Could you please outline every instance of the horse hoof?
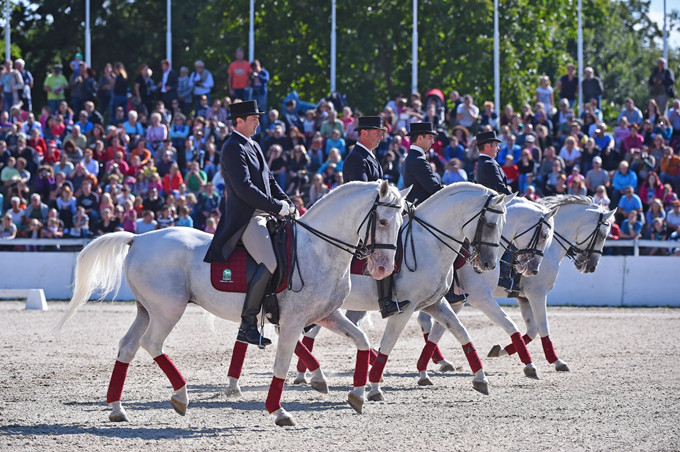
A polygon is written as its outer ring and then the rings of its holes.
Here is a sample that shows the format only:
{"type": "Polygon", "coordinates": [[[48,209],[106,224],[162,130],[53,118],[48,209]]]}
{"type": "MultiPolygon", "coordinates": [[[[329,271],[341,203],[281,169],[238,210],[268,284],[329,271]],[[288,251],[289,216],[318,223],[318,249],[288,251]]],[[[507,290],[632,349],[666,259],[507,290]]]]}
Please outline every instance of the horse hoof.
{"type": "Polygon", "coordinates": [[[284,427],[287,426],[294,426],[296,425],[296,421],[287,413],[285,412],[276,418],[275,423],[278,426],[284,427]]]}
{"type": "Polygon", "coordinates": [[[178,400],[173,396],[171,399],[171,403],[175,411],[183,417],[186,413],[188,404],[180,401],[178,400]]]}
{"type": "Polygon", "coordinates": [[[235,387],[237,388],[229,388],[224,391],[224,395],[228,398],[238,398],[242,397],[242,393],[239,387],[235,387]]]}
{"type": "Polygon", "coordinates": [[[308,384],[307,378],[303,376],[299,376],[294,379],[293,384],[298,385],[308,384]]]}
{"type": "Polygon", "coordinates": [[[440,365],[439,371],[442,372],[451,372],[455,371],[455,367],[450,363],[447,362],[440,365]]]}
{"type": "Polygon", "coordinates": [[[497,344],[495,345],[494,345],[487,355],[487,357],[491,357],[495,358],[500,356],[500,354],[501,346],[497,344]]]}
{"type": "Polygon", "coordinates": [[[360,396],[350,392],[348,396],[348,401],[350,405],[358,414],[362,414],[363,412],[364,398],[360,396]]]}
{"type": "Polygon", "coordinates": [[[429,378],[423,378],[418,381],[418,385],[421,386],[433,386],[433,384],[429,378]]]}
{"type": "Polygon", "coordinates": [[[570,372],[570,368],[569,367],[566,363],[559,361],[556,365],[555,367],[556,371],[561,372],[570,372]]]}
{"type": "Polygon", "coordinates": [[[311,387],[318,392],[322,393],[323,394],[328,394],[329,390],[327,382],[322,380],[323,381],[311,381],[311,387]]]}
{"type": "Polygon", "coordinates": [[[385,401],[382,391],[378,391],[374,393],[369,393],[367,398],[369,401],[378,402],[385,401]]]}
{"type": "Polygon", "coordinates": [[[489,393],[488,382],[484,381],[473,381],[473,388],[479,392],[485,395],[489,395],[489,393]]]}
{"type": "Polygon", "coordinates": [[[525,376],[529,378],[535,379],[539,379],[536,368],[535,367],[525,366],[524,371],[525,376]]]}
{"type": "Polygon", "coordinates": [[[112,412],[109,416],[109,420],[112,422],[129,422],[129,420],[125,412],[126,411],[120,411],[118,412],[112,412]]]}

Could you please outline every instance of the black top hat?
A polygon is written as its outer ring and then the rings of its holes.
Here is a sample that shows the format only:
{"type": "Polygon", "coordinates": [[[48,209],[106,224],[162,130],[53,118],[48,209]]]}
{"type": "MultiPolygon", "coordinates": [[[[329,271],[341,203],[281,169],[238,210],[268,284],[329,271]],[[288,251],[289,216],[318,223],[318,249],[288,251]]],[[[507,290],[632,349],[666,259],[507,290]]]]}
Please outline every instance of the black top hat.
{"type": "Polygon", "coordinates": [[[410,130],[408,134],[410,136],[421,135],[423,134],[438,135],[438,132],[434,128],[433,123],[429,122],[423,122],[419,123],[410,123],[410,130]]]}
{"type": "Polygon", "coordinates": [[[354,130],[359,131],[365,129],[374,129],[386,131],[387,129],[383,124],[383,118],[380,116],[363,116],[358,118],[358,126],[356,126],[354,130]]]}
{"type": "Polygon", "coordinates": [[[496,135],[495,131],[489,131],[487,132],[481,132],[476,135],[476,142],[477,146],[481,146],[489,142],[501,142],[501,141],[496,135]]]}
{"type": "Polygon", "coordinates": [[[232,103],[229,108],[230,112],[230,116],[226,119],[233,120],[238,117],[244,117],[263,114],[264,112],[258,110],[257,100],[250,100],[236,103],[232,103]]]}

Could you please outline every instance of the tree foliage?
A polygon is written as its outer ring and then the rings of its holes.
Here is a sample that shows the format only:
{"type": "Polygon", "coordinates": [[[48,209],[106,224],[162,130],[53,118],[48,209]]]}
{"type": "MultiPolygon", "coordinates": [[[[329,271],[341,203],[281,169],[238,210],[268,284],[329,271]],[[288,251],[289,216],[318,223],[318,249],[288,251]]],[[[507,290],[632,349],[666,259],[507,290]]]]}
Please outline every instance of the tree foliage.
{"type": "MultiPolygon", "coordinates": [[[[412,1],[389,0],[345,0],[337,2],[337,89],[348,96],[350,103],[368,113],[376,113],[394,94],[410,92],[411,80],[412,1]]],[[[471,94],[478,100],[493,99],[493,2],[486,0],[419,0],[419,86],[422,92],[434,87],[471,94]]],[[[255,29],[255,55],[272,74],[270,87],[272,106],[294,89],[302,98],[315,101],[329,94],[331,1],[305,0],[260,0],[256,2],[255,29]]],[[[576,62],[577,17],[576,0],[501,0],[500,7],[501,102],[516,106],[533,99],[539,75],[547,74],[555,84],[569,62],[576,62]]],[[[649,17],[649,0],[583,0],[584,64],[593,66],[605,85],[607,101],[616,109],[629,96],[642,104],[648,95],[647,79],[659,54],[660,29],[649,17]]],[[[194,59],[203,59],[216,78],[216,94],[226,94],[227,68],[237,47],[247,48],[249,0],[207,0],[200,2],[173,1],[173,66],[193,66],[194,59]]],[[[132,75],[145,62],[158,74],[160,61],[165,55],[165,2],[156,0],[91,0],[92,55],[94,68],[100,70],[106,62],[123,61],[132,75]]],[[[60,61],[66,66],[76,52],[84,50],[85,4],[82,0],[42,0],[39,4],[17,3],[12,11],[14,57],[24,56],[39,85],[51,62],[60,61]]],[[[678,68],[678,49],[671,49],[670,68],[678,68]]],[[[671,27],[678,27],[678,12],[671,14],[671,27]]]]}

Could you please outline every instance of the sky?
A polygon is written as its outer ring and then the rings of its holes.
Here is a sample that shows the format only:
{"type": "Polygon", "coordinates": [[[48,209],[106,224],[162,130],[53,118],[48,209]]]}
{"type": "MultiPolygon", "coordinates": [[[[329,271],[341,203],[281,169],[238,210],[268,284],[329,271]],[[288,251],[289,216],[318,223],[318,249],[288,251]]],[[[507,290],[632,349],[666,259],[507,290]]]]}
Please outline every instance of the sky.
{"type": "MultiPolygon", "coordinates": [[[[659,28],[663,31],[663,12],[664,0],[651,0],[650,9],[650,18],[658,23],[659,28]]],[[[669,47],[676,48],[680,47],[680,30],[674,30],[668,34],[668,43],[669,47]]],[[[666,8],[668,13],[670,13],[671,9],[679,9],[680,6],[676,0],[666,0],[666,8]]]]}

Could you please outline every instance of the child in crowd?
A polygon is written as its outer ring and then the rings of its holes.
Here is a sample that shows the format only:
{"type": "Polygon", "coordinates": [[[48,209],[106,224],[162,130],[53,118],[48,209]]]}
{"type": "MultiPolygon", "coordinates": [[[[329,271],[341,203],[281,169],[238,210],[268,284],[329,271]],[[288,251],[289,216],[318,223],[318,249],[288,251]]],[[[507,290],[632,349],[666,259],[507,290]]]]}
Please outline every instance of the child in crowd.
{"type": "Polygon", "coordinates": [[[84,207],[80,206],[76,208],[76,213],[73,219],[73,224],[69,231],[69,236],[76,238],[89,238],[89,218],[85,211],[84,207]]]}
{"type": "Polygon", "coordinates": [[[193,219],[189,215],[189,209],[185,206],[180,206],[178,210],[179,214],[176,224],[176,226],[181,227],[186,227],[193,228],[193,219]]]}
{"type": "Polygon", "coordinates": [[[171,215],[171,210],[169,205],[165,204],[160,210],[160,214],[157,221],[158,221],[159,227],[161,229],[174,226],[174,219],[171,215]]]}
{"type": "Polygon", "coordinates": [[[206,219],[206,225],[204,229],[205,232],[212,234],[214,234],[216,230],[216,224],[217,224],[214,218],[210,217],[206,219]]]}

